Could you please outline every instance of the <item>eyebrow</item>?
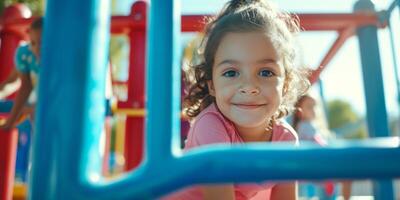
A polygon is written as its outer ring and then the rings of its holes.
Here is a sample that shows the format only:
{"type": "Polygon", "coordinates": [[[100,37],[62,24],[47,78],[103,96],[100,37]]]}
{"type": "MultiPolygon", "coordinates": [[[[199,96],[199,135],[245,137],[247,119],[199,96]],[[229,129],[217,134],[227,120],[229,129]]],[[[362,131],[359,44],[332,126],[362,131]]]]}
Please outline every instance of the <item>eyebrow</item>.
{"type": "MultiPolygon", "coordinates": [[[[241,63],[242,62],[235,60],[231,59],[227,59],[222,61],[217,64],[217,67],[225,64],[232,64],[237,65],[241,63]]],[[[271,63],[273,64],[277,64],[277,61],[275,59],[269,58],[265,58],[267,59],[262,59],[255,62],[258,64],[267,64],[271,63]]]]}
{"type": "Polygon", "coordinates": [[[232,64],[236,65],[240,63],[239,61],[231,59],[227,59],[225,60],[224,60],[218,63],[217,66],[217,67],[225,64],[232,64]]]}
{"type": "Polygon", "coordinates": [[[268,59],[263,59],[256,62],[256,63],[261,64],[269,64],[270,63],[277,64],[277,60],[276,60],[272,58],[266,58],[268,59]]]}

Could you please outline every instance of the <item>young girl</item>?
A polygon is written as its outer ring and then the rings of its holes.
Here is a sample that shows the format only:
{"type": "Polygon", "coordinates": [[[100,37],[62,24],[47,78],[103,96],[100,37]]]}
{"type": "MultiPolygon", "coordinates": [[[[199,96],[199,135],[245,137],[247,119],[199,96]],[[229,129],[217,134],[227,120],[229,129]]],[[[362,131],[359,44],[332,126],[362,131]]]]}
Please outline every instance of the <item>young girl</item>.
{"type": "MultiPolygon", "coordinates": [[[[316,104],[316,100],[311,95],[307,94],[299,99],[295,106],[296,110],[293,116],[293,120],[292,125],[297,132],[299,136],[300,141],[311,141],[323,146],[327,145],[327,141],[320,132],[325,130],[319,130],[313,123],[317,116],[315,110],[316,104]]],[[[331,196],[334,195],[335,186],[333,182],[328,181],[324,183],[324,187],[325,191],[321,190],[321,188],[319,184],[314,185],[305,183],[304,185],[300,184],[301,193],[308,196],[314,196],[318,191],[322,199],[331,199],[331,196]]],[[[350,199],[351,193],[352,181],[340,181],[342,185],[342,194],[344,199],[346,200],[350,199]]]]}
{"type": "Polygon", "coordinates": [[[298,101],[295,106],[296,110],[293,116],[293,121],[292,125],[293,127],[297,132],[299,136],[300,141],[312,141],[317,143],[321,145],[326,145],[326,142],[320,132],[313,123],[313,122],[316,118],[315,108],[316,104],[316,100],[311,96],[308,94],[303,96],[302,96],[298,101]]]}
{"type": "MultiPolygon", "coordinates": [[[[314,123],[317,117],[316,112],[316,107],[317,103],[314,97],[308,94],[306,94],[300,98],[295,105],[296,109],[293,115],[292,126],[297,131],[301,146],[301,142],[304,141],[314,142],[324,147],[327,143],[323,137],[321,133],[322,129],[317,128],[317,127],[314,123]]],[[[334,191],[334,185],[332,182],[328,181],[322,184],[318,183],[300,182],[299,186],[300,196],[304,196],[310,198],[316,197],[320,199],[331,199],[334,191]]]]}
{"type": "MultiPolygon", "coordinates": [[[[215,143],[237,143],[291,141],[297,144],[297,137],[295,131],[286,123],[280,120],[284,116],[291,110],[298,96],[308,88],[309,83],[304,73],[294,67],[295,52],[293,44],[293,33],[298,31],[297,23],[287,14],[279,12],[268,3],[261,0],[233,0],[228,2],[220,14],[206,25],[203,43],[204,50],[200,56],[202,62],[198,65],[192,67],[192,71],[187,73],[195,76],[186,80],[194,80],[189,84],[190,88],[184,102],[186,114],[193,119],[191,128],[185,146],[185,150],[204,145],[215,143]]],[[[280,184],[233,184],[200,186],[184,190],[169,197],[169,199],[253,199],[259,197],[264,199],[285,200],[296,199],[296,184],[294,181],[280,184]]]]}
{"type": "Polygon", "coordinates": [[[15,59],[16,69],[18,70],[21,81],[21,86],[10,114],[4,125],[0,125],[0,129],[10,129],[14,127],[19,120],[18,119],[21,114],[33,115],[34,106],[36,102],[36,84],[38,81],[39,69],[40,49],[42,28],[43,24],[43,18],[39,17],[33,21],[29,29],[30,43],[19,46],[16,52],[15,59]]]}

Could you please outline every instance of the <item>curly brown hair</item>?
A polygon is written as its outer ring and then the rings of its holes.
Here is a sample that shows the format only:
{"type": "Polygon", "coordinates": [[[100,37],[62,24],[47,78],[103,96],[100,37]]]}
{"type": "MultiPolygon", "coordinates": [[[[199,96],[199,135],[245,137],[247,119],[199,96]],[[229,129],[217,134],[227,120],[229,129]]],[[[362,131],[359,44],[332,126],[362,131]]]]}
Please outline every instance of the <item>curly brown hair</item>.
{"type": "Polygon", "coordinates": [[[184,111],[187,116],[191,118],[195,117],[204,109],[212,103],[215,102],[215,98],[209,94],[209,90],[207,85],[207,81],[212,80],[212,68],[214,64],[214,58],[219,45],[222,39],[227,33],[248,32],[256,31],[265,33],[268,36],[282,58],[285,74],[284,94],[282,103],[272,118],[272,121],[285,116],[293,110],[293,106],[299,96],[303,94],[309,87],[309,83],[306,70],[295,67],[296,51],[294,45],[294,34],[299,33],[299,24],[297,18],[283,12],[278,12],[276,8],[269,3],[262,0],[230,0],[216,17],[207,19],[203,39],[198,52],[200,63],[192,65],[185,71],[188,90],[187,94],[183,102],[184,111]]]}

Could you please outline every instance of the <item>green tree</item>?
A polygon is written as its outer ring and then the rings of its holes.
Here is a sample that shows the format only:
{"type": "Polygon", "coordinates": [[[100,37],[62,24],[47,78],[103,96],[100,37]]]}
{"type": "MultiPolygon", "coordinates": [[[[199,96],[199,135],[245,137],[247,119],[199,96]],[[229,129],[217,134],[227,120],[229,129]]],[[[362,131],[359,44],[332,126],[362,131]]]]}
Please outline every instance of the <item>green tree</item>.
{"type": "MultiPolygon", "coordinates": [[[[362,120],[356,113],[348,102],[341,100],[334,100],[329,102],[328,103],[328,121],[329,127],[331,130],[340,129],[347,126],[351,126],[351,124],[356,124],[361,120],[362,120]]],[[[367,137],[367,133],[365,125],[363,125],[365,123],[360,123],[362,124],[361,126],[357,126],[355,129],[351,129],[349,133],[344,133],[343,137],[350,139],[356,139],[365,138],[367,137]]]]}
{"type": "Polygon", "coordinates": [[[0,13],[3,13],[4,9],[8,6],[15,3],[22,3],[28,6],[31,10],[33,15],[43,15],[44,11],[45,0],[0,0],[0,13]]]}
{"type": "MultiPolygon", "coordinates": [[[[129,52],[129,39],[127,35],[121,34],[117,35],[112,35],[110,39],[109,55],[112,63],[113,65],[112,72],[114,80],[124,81],[122,80],[121,79],[121,74],[125,74],[128,70],[129,52]]],[[[116,0],[112,0],[111,3],[111,14],[114,15],[121,15],[121,8],[120,4],[124,5],[127,3],[119,2],[116,0]]],[[[122,79],[125,78],[124,76],[122,79]]]]}

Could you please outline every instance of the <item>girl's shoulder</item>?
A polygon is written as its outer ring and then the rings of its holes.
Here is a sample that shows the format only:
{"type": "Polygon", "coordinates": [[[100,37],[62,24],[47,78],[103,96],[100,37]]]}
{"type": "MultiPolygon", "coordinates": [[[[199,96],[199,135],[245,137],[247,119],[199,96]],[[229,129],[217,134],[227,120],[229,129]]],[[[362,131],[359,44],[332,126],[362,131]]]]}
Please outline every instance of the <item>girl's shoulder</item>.
{"type": "Polygon", "coordinates": [[[29,43],[23,42],[21,42],[17,48],[17,51],[30,51],[30,47],[29,43]]]}
{"type": "Polygon", "coordinates": [[[192,121],[188,136],[187,141],[185,148],[191,148],[197,146],[208,144],[217,143],[229,143],[233,142],[232,139],[232,135],[234,135],[234,129],[230,122],[226,120],[222,114],[219,111],[213,103],[205,109],[192,121]]]}
{"type": "Polygon", "coordinates": [[[220,112],[214,103],[212,104],[211,104],[206,108],[200,112],[198,116],[192,121],[192,126],[194,126],[199,123],[204,124],[204,121],[209,121],[206,123],[215,124],[213,123],[221,124],[221,123],[225,126],[230,126],[231,124],[220,112]]]}
{"type": "Polygon", "coordinates": [[[30,49],[29,45],[25,43],[22,43],[16,50],[14,58],[15,59],[16,69],[20,72],[24,73],[28,73],[32,70],[31,67],[32,63],[36,62],[35,61],[35,59],[34,55],[30,49]]]}
{"type": "Polygon", "coordinates": [[[292,141],[296,142],[297,145],[299,140],[298,138],[298,134],[297,133],[289,123],[284,120],[280,119],[279,121],[278,119],[273,128],[273,134],[272,141],[292,141]]]}
{"type": "Polygon", "coordinates": [[[25,57],[35,56],[34,55],[32,51],[29,43],[21,43],[16,50],[16,54],[15,52],[16,57],[22,59],[26,59],[25,57]]]}

